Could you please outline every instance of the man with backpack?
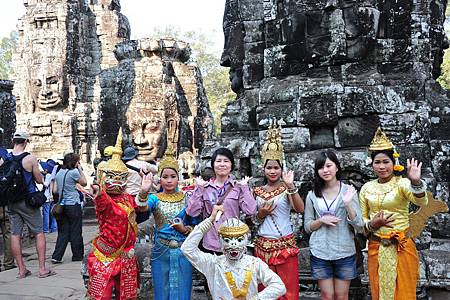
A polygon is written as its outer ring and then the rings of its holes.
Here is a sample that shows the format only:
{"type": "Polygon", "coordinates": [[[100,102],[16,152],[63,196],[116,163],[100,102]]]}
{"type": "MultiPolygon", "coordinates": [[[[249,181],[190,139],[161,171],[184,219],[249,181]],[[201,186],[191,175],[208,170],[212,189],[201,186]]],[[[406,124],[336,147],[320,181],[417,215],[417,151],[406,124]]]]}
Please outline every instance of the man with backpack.
{"type": "MultiPolygon", "coordinates": [[[[6,212],[6,201],[0,205],[0,228],[2,232],[3,241],[4,249],[3,270],[7,270],[11,269],[16,268],[11,250],[11,243],[10,222],[8,214],[6,212]]],[[[8,155],[8,151],[4,148],[0,148],[0,167],[6,160],[8,155]]]]}
{"type": "Polygon", "coordinates": [[[28,206],[25,200],[29,194],[36,191],[36,183],[43,184],[43,177],[39,169],[38,162],[35,156],[26,152],[25,149],[29,142],[29,134],[25,131],[19,130],[14,133],[13,140],[13,148],[10,159],[20,163],[18,168],[20,169],[23,181],[21,183],[20,176],[15,181],[15,188],[25,190],[21,193],[16,193],[11,195],[8,200],[8,207],[11,223],[11,244],[12,252],[19,270],[18,278],[24,278],[32,274],[25,266],[22,255],[21,240],[23,225],[26,224],[32,233],[35,234],[39,266],[38,277],[43,278],[56,274],[45,266],[46,243],[45,236],[43,232],[43,220],[40,208],[35,208],[28,206]]]}

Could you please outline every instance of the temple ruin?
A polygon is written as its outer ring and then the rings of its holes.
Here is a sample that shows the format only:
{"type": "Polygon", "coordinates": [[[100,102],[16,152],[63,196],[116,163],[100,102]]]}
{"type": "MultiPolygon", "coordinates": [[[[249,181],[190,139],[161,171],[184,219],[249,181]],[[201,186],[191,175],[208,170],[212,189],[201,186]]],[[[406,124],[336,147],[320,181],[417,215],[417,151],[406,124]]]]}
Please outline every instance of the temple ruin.
{"type": "Polygon", "coordinates": [[[209,107],[198,67],[190,61],[190,46],[182,41],[152,39],[130,40],[130,26],[128,20],[120,11],[120,0],[100,0],[80,1],[30,0],[24,2],[27,11],[18,23],[19,41],[13,60],[16,75],[13,93],[16,98],[17,128],[27,128],[31,135],[30,150],[40,158],[48,158],[70,150],[80,153],[84,162],[92,162],[100,149],[113,144],[119,127],[124,127],[125,144],[136,146],[139,150],[139,159],[154,160],[162,156],[167,141],[173,144],[179,153],[187,151],[198,154],[204,140],[213,133],[213,119],[209,107]]]}

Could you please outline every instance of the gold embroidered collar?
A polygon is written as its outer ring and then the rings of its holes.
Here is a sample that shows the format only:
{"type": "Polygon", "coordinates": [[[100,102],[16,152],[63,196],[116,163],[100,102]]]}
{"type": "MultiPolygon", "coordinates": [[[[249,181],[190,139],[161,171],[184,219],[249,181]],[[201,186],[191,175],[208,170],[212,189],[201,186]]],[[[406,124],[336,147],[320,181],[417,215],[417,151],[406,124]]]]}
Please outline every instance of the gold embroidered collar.
{"type": "Polygon", "coordinates": [[[225,273],[226,280],[234,298],[238,298],[242,297],[244,300],[246,296],[247,295],[249,286],[252,278],[252,273],[251,269],[247,269],[246,272],[244,281],[241,288],[239,289],[238,290],[237,285],[233,276],[231,272],[230,271],[226,272],[225,273]]]}
{"type": "Polygon", "coordinates": [[[283,185],[281,185],[274,190],[269,192],[267,191],[262,187],[258,187],[254,188],[254,192],[256,196],[258,196],[267,201],[268,200],[283,193],[286,189],[286,187],[283,183],[283,185]]]}
{"type": "Polygon", "coordinates": [[[157,193],[156,196],[160,201],[165,202],[173,203],[182,201],[184,199],[184,195],[182,192],[178,192],[170,194],[166,194],[168,193],[160,192],[162,193],[157,193]]]}

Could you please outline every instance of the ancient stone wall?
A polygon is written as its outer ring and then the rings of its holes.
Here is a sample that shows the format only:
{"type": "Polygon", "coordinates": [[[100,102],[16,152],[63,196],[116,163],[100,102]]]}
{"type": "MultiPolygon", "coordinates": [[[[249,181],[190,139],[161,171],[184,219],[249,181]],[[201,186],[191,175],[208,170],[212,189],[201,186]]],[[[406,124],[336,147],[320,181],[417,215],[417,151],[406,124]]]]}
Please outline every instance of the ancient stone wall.
{"type": "MultiPolygon", "coordinates": [[[[221,64],[230,68],[231,86],[237,94],[237,101],[228,106],[222,118],[222,135],[220,141],[210,141],[203,153],[206,158],[219,145],[229,146],[237,157],[240,174],[262,177],[259,154],[271,118],[282,120],[287,168],[294,170],[303,195],[311,186],[313,175],[313,160],[319,149],[334,148],[339,151],[346,178],[359,187],[374,176],[366,162],[367,148],[378,126],[382,127],[398,147],[403,164],[408,157],[418,157],[423,163],[423,174],[436,196],[449,203],[450,161],[450,102],[447,91],[442,90],[435,80],[439,73],[444,49],[449,46],[443,30],[447,0],[382,1],[368,0],[345,0],[339,1],[317,0],[226,0],[224,22],[225,45],[221,64]]],[[[432,218],[418,242],[422,262],[421,287],[440,286],[450,288],[450,276],[445,270],[449,263],[450,241],[450,214],[439,214],[432,218]]]]}
{"type": "Polygon", "coordinates": [[[8,80],[0,80],[0,111],[2,112],[0,118],[0,147],[7,148],[12,148],[12,143],[11,139],[14,133],[16,119],[15,112],[15,103],[16,99],[12,94],[13,82],[8,80]]]}
{"type": "Polygon", "coordinates": [[[195,152],[202,147],[203,140],[213,132],[211,115],[198,68],[188,62],[190,51],[188,45],[179,41],[154,41],[150,40],[130,41],[130,26],[126,17],[120,13],[120,0],[41,0],[24,1],[26,12],[18,24],[19,40],[13,61],[17,76],[15,80],[14,94],[17,98],[17,127],[29,129],[31,136],[30,150],[42,159],[61,154],[67,150],[73,150],[80,153],[84,162],[92,162],[98,150],[114,143],[119,127],[124,127],[129,138],[126,142],[143,148],[142,152],[150,152],[141,156],[147,160],[162,156],[166,139],[166,128],[169,132],[169,139],[181,152],[188,151],[195,152]]]}

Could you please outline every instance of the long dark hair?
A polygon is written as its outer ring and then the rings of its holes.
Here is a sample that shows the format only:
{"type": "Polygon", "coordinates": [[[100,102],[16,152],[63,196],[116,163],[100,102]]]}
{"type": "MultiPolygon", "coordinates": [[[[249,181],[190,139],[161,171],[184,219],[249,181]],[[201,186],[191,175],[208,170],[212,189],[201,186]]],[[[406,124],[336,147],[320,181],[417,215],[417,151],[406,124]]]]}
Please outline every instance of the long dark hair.
{"type": "Polygon", "coordinates": [[[213,169],[214,171],[214,163],[218,155],[222,155],[228,158],[231,162],[232,163],[231,172],[234,170],[235,165],[234,156],[232,152],[229,149],[225,148],[218,148],[213,154],[211,158],[211,166],[213,169]]]}
{"type": "Polygon", "coordinates": [[[337,171],[336,176],[337,180],[340,180],[341,178],[342,171],[340,163],[334,151],[330,149],[323,151],[321,151],[315,160],[314,173],[314,192],[317,198],[318,197],[322,197],[322,191],[325,186],[325,181],[320,177],[318,173],[319,169],[323,168],[327,159],[331,160],[336,166],[338,170],[337,171]]]}

